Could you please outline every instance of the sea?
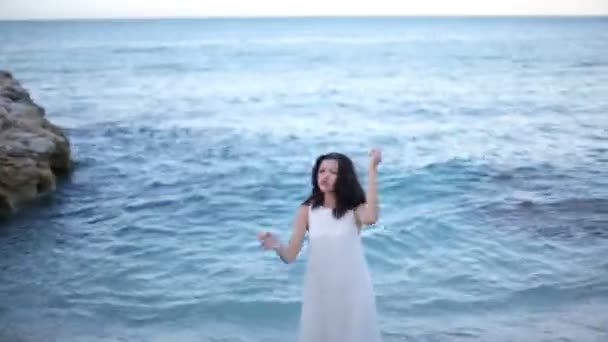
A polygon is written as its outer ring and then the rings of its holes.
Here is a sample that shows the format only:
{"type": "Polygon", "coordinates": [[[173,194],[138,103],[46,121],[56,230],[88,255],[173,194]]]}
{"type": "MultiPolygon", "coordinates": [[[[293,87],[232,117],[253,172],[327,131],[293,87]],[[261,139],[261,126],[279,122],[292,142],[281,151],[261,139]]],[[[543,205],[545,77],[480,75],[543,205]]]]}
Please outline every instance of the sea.
{"type": "Polygon", "coordinates": [[[269,229],[287,243],[296,209],[311,190],[311,170],[317,155],[341,151],[353,160],[362,186],[367,189],[368,149],[381,148],[384,156],[378,170],[380,219],[363,231],[362,238],[376,298],[379,321],[384,341],[475,342],[523,341],[608,342],[608,17],[273,17],[264,18],[226,18],[0,21],[0,69],[11,72],[54,123],[63,128],[70,141],[75,170],[59,180],[54,193],[22,206],[14,216],[0,223],[0,341],[152,341],[266,342],[296,341],[307,258],[308,240],[294,263],[284,265],[274,253],[260,249],[255,232],[269,229]]]}

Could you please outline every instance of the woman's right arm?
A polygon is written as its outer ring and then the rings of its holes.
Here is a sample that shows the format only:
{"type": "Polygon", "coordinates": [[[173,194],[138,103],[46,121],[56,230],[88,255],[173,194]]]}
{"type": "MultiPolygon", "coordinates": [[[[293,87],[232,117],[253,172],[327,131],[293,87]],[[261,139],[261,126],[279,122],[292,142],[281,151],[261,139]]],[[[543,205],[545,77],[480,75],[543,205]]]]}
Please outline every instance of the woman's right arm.
{"type": "Polygon", "coordinates": [[[276,238],[269,233],[265,233],[261,238],[264,243],[266,249],[274,249],[280,258],[285,263],[292,263],[297,257],[301,249],[308,225],[308,205],[301,205],[296,213],[295,217],[292,224],[292,233],[288,244],[286,245],[281,244],[276,238]]]}

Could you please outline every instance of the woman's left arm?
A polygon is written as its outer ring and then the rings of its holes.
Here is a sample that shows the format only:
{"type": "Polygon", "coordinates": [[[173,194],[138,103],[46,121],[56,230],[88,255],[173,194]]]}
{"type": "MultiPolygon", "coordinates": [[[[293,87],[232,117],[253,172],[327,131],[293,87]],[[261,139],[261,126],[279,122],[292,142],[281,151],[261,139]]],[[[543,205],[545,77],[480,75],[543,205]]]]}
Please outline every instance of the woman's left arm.
{"type": "Polygon", "coordinates": [[[359,222],[366,225],[374,224],[377,222],[379,215],[378,194],[377,187],[377,168],[382,159],[381,151],[377,149],[372,149],[370,152],[370,158],[368,176],[368,184],[366,198],[366,203],[361,204],[356,210],[356,212],[359,222]]]}

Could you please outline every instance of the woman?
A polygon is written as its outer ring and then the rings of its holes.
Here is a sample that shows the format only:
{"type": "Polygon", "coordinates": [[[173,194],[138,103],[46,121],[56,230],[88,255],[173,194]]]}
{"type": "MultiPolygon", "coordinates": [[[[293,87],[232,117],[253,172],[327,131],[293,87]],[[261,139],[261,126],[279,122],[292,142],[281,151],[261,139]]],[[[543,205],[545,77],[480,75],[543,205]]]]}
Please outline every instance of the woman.
{"type": "Polygon", "coordinates": [[[360,231],[363,226],[376,223],[378,216],[378,201],[376,181],[378,164],[382,161],[380,150],[371,149],[370,154],[367,197],[358,180],[352,161],[346,156],[337,152],[319,156],[312,171],[312,192],[299,208],[294,219],[292,234],[288,244],[284,245],[270,232],[259,232],[258,237],[265,249],[274,249],[284,263],[293,263],[301,249],[302,242],[307,232],[309,240],[309,256],[304,285],[299,337],[299,342],[375,342],[381,340],[377,319],[376,305],[371,281],[361,242],[360,231]]]}

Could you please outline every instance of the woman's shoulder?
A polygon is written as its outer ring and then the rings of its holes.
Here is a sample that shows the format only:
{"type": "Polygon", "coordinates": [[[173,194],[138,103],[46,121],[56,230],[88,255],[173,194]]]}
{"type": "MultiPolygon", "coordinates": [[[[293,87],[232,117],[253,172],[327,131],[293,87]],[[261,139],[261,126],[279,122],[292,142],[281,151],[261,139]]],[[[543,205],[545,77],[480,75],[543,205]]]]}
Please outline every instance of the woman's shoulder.
{"type": "Polygon", "coordinates": [[[310,211],[311,210],[311,206],[307,204],[300,204],[298,208],[297,209],[297,213],[300,215],[304,215],[308,216],[308,214],[310,211]]]}
{"type": "Polygon", "coordinates": [[[362,222],[360,217],[360,213],[362,209],[366,204],[367,203],[361,203],[352,209],[352,214],[356,224],[360,227],[362,226],[362,222]]]}

